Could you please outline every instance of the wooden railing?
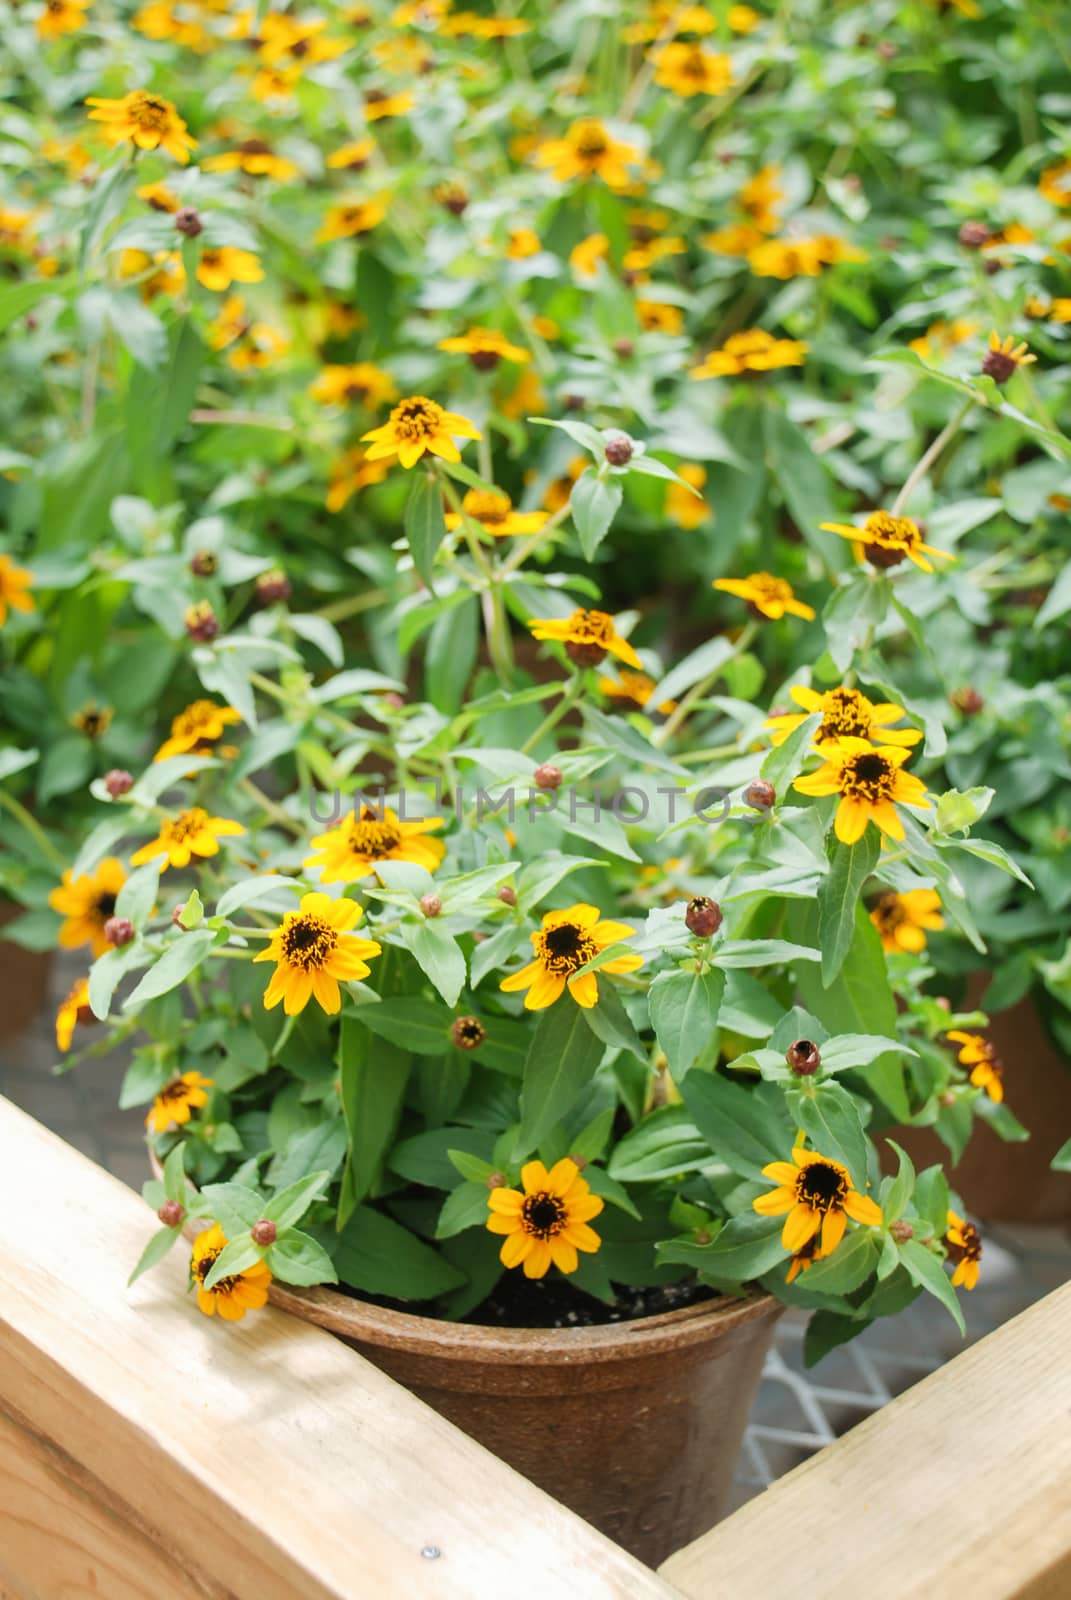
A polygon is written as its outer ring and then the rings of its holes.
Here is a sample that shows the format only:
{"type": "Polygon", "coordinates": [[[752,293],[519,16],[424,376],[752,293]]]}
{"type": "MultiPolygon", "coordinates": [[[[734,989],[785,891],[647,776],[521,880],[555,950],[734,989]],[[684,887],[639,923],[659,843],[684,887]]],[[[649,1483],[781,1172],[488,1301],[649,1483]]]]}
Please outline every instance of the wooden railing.
{"type": "Polygon", "coordinates": [[[782,1599],[803,1587],[815,1598],[864,1592],[873,1600],[969,1595],[971,1600],[1067,1600],[1071,1585],[1071,1288],[1058,1292],[909,1392],[652,1573],[331,1337],[270,1308],[226,1329],[206,1321],[184,1293],[185,1251],[128,1290],[125,1281],[151,1221],[136,1195],[0,1099],[0,1596],[7,1600],[50,1600],[91,1594],[109,1600],[398,1600],[522,1595],[524,1600],[782,1599]]]}

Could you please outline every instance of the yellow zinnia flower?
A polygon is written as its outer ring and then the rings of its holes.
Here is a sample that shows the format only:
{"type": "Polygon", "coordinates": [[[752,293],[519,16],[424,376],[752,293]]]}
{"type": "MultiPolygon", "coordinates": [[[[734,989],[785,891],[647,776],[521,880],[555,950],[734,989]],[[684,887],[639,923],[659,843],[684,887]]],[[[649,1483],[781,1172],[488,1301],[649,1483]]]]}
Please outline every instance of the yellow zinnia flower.
{"type": "Polygon", "coordinates": [[[927,556],[953,561],[954,557],[923,542],[919,527],[912,519],[879,510],[868,513],[862,528],[853,525],[831,522],[819,524],[822,531],[831,531],[863,546],[863,553],[872,566],[884,570],[900,564],[905,557],[922,570],[932,574],[934,569],[927,556]]]}
{"type": "Polygon", "coordinates": [[[55,1035],[58,1048],[63,1053],[69,1051],[72,1042],[75,1024],[87,1024],[96,1020],[89,1004],[89,989],[87,976],[77,980],[58,1008],[55,1021],[55,1035]]]}
{"type": "Polygon", "coordinates": [[[148,305],[160,295],[177,296],[185,289],[186,275],[181,258],[176,251],[160,251],[151,256],[147,253],[137,249],[122,249],[118,265],[122,279],[137,278],[140,297],[148,305]]]}
{"type": "Polygon", "coordinates": [[[377,864],[387,860],[412,862],[432,872],[440,865],[446,851],[442,841],[425,837],[443,826],[443,818],[429,818],[401,821],[394,810],[384,806],[381,811],[363,805],[359,816],[351,816],[338,826],[313,838],[311,844],[317,853],[306,858],[303,864],[306,869],[319,868],[323,883],[351,883],[373,875],[377,864]]]}
{"type": "Polygon", "coordinates": [[[681,308],[671,303],[642,298],[638,298],[635,303],[635,310],[642,329],[646,332],[663,333],[671,336],[680,334],[684,326],[684,318],[681,308]]]}
{"type": "Polygon", "coordinates": [[[713,253],[732,258],[744,258],[765,241],[762,231],[752,223],[734,222],[723,228],[700,236],[700,245],[713,253]]]}
{"type": "Polygon", "coordinates": [[[101,123],[101,136],[112,146],[129,141],[138,150],[154,150],[160,147],[183,165],[189,162],[189,152],[198,144],[189,134],[185,121],[179,116],[173,103],[160,95],[140,89],[130,92],[120,99],[89,97],[85,103],[90,106],[89,119],[101,123]]]}
{"type": "Polygon", "coordinates": [[[546,142],[538,147],[535,158],[537,164],[551,169],[552,176],[558,183],[566,183],[578,177],[585,179],[597,176],[611,188],[624,190],[631,183],[627,167],[638,163],[640,156],[635,147],[613,139],[601,122],[595,119],[583,119],[573,123],[564,137],[546,142]]]}
{"type": "Polygon", "coordinates": [[[167,214],[173,214],[182,208],[182,199],[163,183],[153,183],[139,187],[136,191],[138,197],[156,211],[167,214]]]}
{"type": "Polygon", "coordinates": [[[221,738],[225,728],[241,722],[240,712],[229,706],[219,706],[207,699],[199,699],[188,706],[172,720],[170,736],[159,748],[153,758],[154,762],[160,762],[174,755],[186,753],[221,738]]]}
{"type": "Polygon", "coordinates": [[[201,163],[202,170],[211,171],[240,171],[252,177],[267,177],[279,182],[292,181],[300,176],[300,170],[295,163],[276,154],[268,142],[258,137],[251,137],[241,142],[232,150],[206,158],[201,163]]]}
{"type": "MultiPolygon", "coordinates": [[[[711,509],[707,501],[678,483],[670,482],[667,486],[664,510],[667,516],[679,526],[686,529],[695,529],[712,517],[711,509]]],[[[680,463],[676,470],[678,475],[691,489],[702,490],[706,483],[708,473],[699,463],[680,463]]]]}
{"type": "Polygon", "coordinates": [[[877,748],[863,739],[850,738],[822,746],[823,764],[815,773],[795,778],[793,786],[798,792],[817,797],[837,794],[841,796],[835,819],[835,835],[842,843],[853,844],[861,838],[870,820],[885,834],[897,840],[904,838],[903,824],[895,808],[897,803],[925,809],[931,808],[924,784],[914,775],[899,770],[912,753],[904,747],[877,748]]]}
{"type": "Polygon", "coordinates": [[[114,857],[107,857],[90,873],[73,880],[69,869],[63,873],[62,885],[49,893],[49,905],[65,918],[58,937],[59,946],[64,949],[75,949],[89,943],[94,960],[111,948],[104,934],[105,923],[115,915],[115,900],[128,877],[120,861],[114,857]]]}
{"type": "Polygon", "coordinates": [[[522,1191],[498,1186],[489,1192],[487,1230],[504,1236],[499,1258],[508,1269],[521,1265],[525,1276],[532,1279],[542,1278],[552,1264],[568,1275],[578,1269],[578,1251],[596,1253],[602,1240],[588,1224],[604,1207],[603,1199],[592,1194],[575,1161],[564,1157],[548,1171],[540,1160],[529,1161],[521,1171],[522,1191]]]}
{"type": "Polygon", "coordinates": [[[541,252],[542,244],[537,234],[531,228],[519,227],[510,230],[506,252],[507,258],[513,260],[520,260],[528,258],[541,252]]]}
{"type": "Polygon", "coordinates": [[[131,857],[132,864],[137,866],[159,857],[165,858],[161,870],[188,867],[192,858],[207,859],[219,853],[219,838],[244,835],[246,830],[238,822],[228,819],[211,817],[204,809],[195,806],[162,823],[158,837],[140,848],[131,857]]]}
{"type": "Polygon", "coordinates": [[[215,292],[225,292],[233,282],[254,283],[264,280],[264,271],[257,256],[251,252],[228,246],[202,249],[196,273],[197,279],[203,286],[215,292]]]}
{"type": "Polygon", "coordinates": [[[272,1275],[265,1262],[257,1262],[238,1273],[222,1277],[211,1290],[203,1287],[205,1278],[229,1241],[217,1223],[198,1235],[193,1244],[191,1263],[191,1277],[197,1287],[197,1300],[200,1311],[209,1316],[218,1313],[223,1320],[239,1322],[249,1310],[261,1309],[267,1302],[272,1275]]]}
{"type": "MultiPolygon", "coordinates": [[[[607,698],[624,706],[630,706],[643,711],[649,706],[656,684],[650,676],[642,672],[621,671],[616,679],[608,677],[599,677],[598,687],[607,698]]],[[[676,702],[669,700],[659,704],[656,709],[660,715],[670,715],[676,706],[676,702]]]]}
{"type": "Polygon", "coordinates": [[[449,353],[467,354],[473,367],[481,371],[495,370],[501,360],[517,363],[526,363],[531,359],[528,351],[509,342],[500,331],[474,326],[464,335],[452,337],[439,341],[438,348],[449,353]]]}
{"type": "Polygon", "coordinates": [[[689,377],[694,381],[741,374],[750,371],[766,371],[793,366],[801,366],[808,347],[804,341],[776,338],[765,330],[753,329],[731,335],[721,349],[709,352],[700,365],[690,370],[689,377]]]}
{"type": "Polygon", "coordinates": [[[381,91],[369,91],[365,98],[364,114],[366,121],[373,122],[406,115],[412,110],[415,104],[415,98],[412,93],[405,91],[391,94],[381,91]]]}
{"type": "Polygon", "coordinates": [[[577,608],[568,619],[538,619],[530,622],[529,627],[536,640],[562,642],[570,659],[578,666],[596,666],[609,653],[637,670],[642,670],[642,662],[634,649],[616,630],[613,617],[600,611],[577,608]]]}
{"type": "Polygon", "coordinates": [[[341,1005],[339,983],[362,980],[371,973],[367,961],[381,954],[379,943],[353,935],[352,930],[363,916],[362,907],[347,899],[334,899],[320,892],[302,896],[299,911],[288,913],[273,934],[269,945],[254,958],[254,962],[275,961],[276,967],[264,993],[264,1008],[273,1009],[281,1000],[287,1016],[299,1014],[313,997],[328,1014],[337,1014],[341,1005]]]}
{"type": "Polygon", "coordinates": [[[28,592],[32,579],[31,571],[16,566],[6,554],[0,554],[0,627],[6,620],[9,608],[23,612],[32,612],[35,608],[35,604],[28,592]]]}
{"type": "Polygon", "coordinates": [[[375,152],[376,146],[372,138],[366,137],[359,140],[347,142],[329,155],[326,159],[327,168],[333,170],[361,171],[368,164],[375,152]]]}
{"type": "Polygon", "coordinates": [[[1008,335],[1002,340],[997,331],[990,331],[987,351],[982,363],[982,373],[991,377],[998,383],[1007,382],[1019,368],[1037,362],[1037,356],[1029,351],[1028,345],[1024,342],[1016,343],[1014,336],[1008,335]]]}
{"type": "Polygon", "coordinates": [[[1067,159],[1043,171],[1038,185],[1039,191],[1051,204],[1061,208],[1071,206],[1071,159],[1067,159]]]}
{"type": "Polygon", "coordinates": [[[85,26],[87,21],[86,13],[91,0],[45,0],[44,8],[36,18],[35,29],[40,38],[50,40],[78,31],[85,26]]]}
{"type": "Polygon", "coordinates": [[[790,690],[791,698],[803,708],[801,712],[770,716],[764,725],[771,733],[771,742],[775,747],[783,743],[796,728],[815,712],[821,711],[824,717],[814,738],[815,745],[847,738],[864,739],[876,744],[915,745],[923,736],[915,729],[894,730],[886,725],[906,716],[904,709],[891,703],[873,703],[858,690],[841,686],[822,693],[803,686],[795,686],[790,690]]]}
{"type": "Polygon", "coordinates": [[[771,620],[780,620],[784,615],[789,614],[812,621],[816,613],[812,607],[796,599],[791,583],[765,572],[756,572],[741,580],[725,579],[714,580],[712,587],[747,601],[753,613],[771,620]]]}
{"type": "Polygon", "coordinates": [[[364,451],[358,447],[352,447],[332,463],[325,505],[327,510],[333,513],[340,511],[357,492],[370,485],[382,482],[387,476],[388,469],[382,461],[370,461],[364,451]]]}
{"type": "Polygon", "coordinates": [[[589,279],[597,276],[599,264],[609,259],[610,243],[608,236],[602,232],[589,235],[575,246],[570,252],[569,263],[571,270],[580,277],[589,279]]]}
{"type": "MultiPolygon", "coordinates": [[[[549,513],[545,511],[518,512],[513,509],[510,497],[502,492],[474,488],[468,490],[462,500],[462,509],[465,515],[477,522],[489,533],[496,537],[515,535],[529,535],[539,531],[547,521],[549,513]]],[[[446,513],[445,520],[447,528],[452,530],[461,525],[462,517],[456,513],[446,513]]]]}
{"type": "Polygon", "coordinates": [[[801,1272],[807,1272],[816,1261],[823,1259],[826,1253],[821,1249],[821,1235],[817,1232],[794,1253],[785,1276],[785,1283],[790,1285],[801,1272]]]}
{"type": "Polygon", "coordinates": [[[450,462],[459,462],[461,457],[453,435],[478,441],[482,436],[472,423],[460,414],[446,411],[435,401],[419,395],[405,398],[391,411],[388,422],[362,435],[362,441],[372,444],[366,455],[369,462],[397,455],[402,468],[411,468],[427,452],[450,462]]]}
{"type": "Polygon", "coordinates": [[[797,1253],[820,1232],[820,1248],[823,1255],[830,1255],[843,1238],[848,1218],[865,1226],[881,1226],[883,1213],[872,1199],[855,1191],[847,1167],[816,1152],[797,1147],[792,1150],[792,1162],[776,1161],[763,1167],[763,1175],[775,1181],[779,1187],[751,1202],[755,1211],[766,1216],[787,1215],[781,1237],[784,1249],[797,1253]]]}
{"type": "Polygon", "coordinates": [[[389,196],[379,196],[370,199],[345,201],[329,208],[322,225],[315,237],[317,242],[326,242],[354,237],[362,237],[375,229],[384,219],[387,214],[389,196]]]}
{"type": "Polygon", "coordinates": [[[325,365],[317,378],[309,387],[309,395],[320,404],[334,405],[358,402],[371,411],[397,398],[397,388],[390,375],[370,361],[357,363],[325,365]]]}
{"type": "Polygon", "coordinates": [[[918,954],[926,947],[926,930],[937,931],[944,927],[944,920],[940,913],[940,898],[936,891],[927,888],[902,892],[889,891],[883,894],[869,911],[870,918],[878,932],[884,950],[891,953],[902,951],[918,954]]]}
{"type": "Polygon", "coordinates": [[[203,1076],[198,1071],[190,1071],[174,1079],[164,1086],[156,1096],[146,1118],[146,1123],[153,1133],[163,1133],[173,1126],[178,1127],[188,1123],[194,1110],[201,1109],[208,1101],[207,1089],[212,1087],[214,1080],[203,1076]]]}
{"type": "Polygon", "coordinates": [[[1003,1064],[994,1047],[983,1035],[951,1029],[946,1036],[962,1046],[958,1054],[960,1064],[971,1067],[970,1078],[971,1084],[984,1090],[991,1100],[1000,1104],[1004,1098],[1003,1075],[1003,1064]]]}
{"type": "MultiPolygon", "coordinates": [[[[571,984],[569,979],[609,946],[633,937],[635,932],[629,925],[601,919],[599,909],[583,902],[563,910],[547,912],[542,919],[542,929],[529,935],[536,955],[533,961],[500,982],[500,990],[507,992],[526,990],[524,1005],[529,1010],[545,1009],[556,1002],[567,988],[578,1005],[586,1009],[594,1007],[599,999],[596,972],[588,972],[571,984]]],[[[623,955],[601,967],[599,971],[609,975],[633,972],[643,964],[640,955],[623,955]]]]}
{"type": "Polygon", "coordinates": [[[708,50],[697,42],[673,42],[665,45],[657,52],[655,82],[680,96],[688,98],[700,94],[713,96],[723,94],[734,82],[732,61],[729,55],[708,50]]]}
{"type": "Polygon", "coordinates": [[[949,1209],[947,1213],[947,1229],[944,1240],[948,1253],[948,1259],[955,1264],[955,1270],[951,1279],[953,1287],[963,1287],[969,1291],[976,1287],[979,1275],[982,1246],[980,1234],[974,1226],[949,1209]]]}

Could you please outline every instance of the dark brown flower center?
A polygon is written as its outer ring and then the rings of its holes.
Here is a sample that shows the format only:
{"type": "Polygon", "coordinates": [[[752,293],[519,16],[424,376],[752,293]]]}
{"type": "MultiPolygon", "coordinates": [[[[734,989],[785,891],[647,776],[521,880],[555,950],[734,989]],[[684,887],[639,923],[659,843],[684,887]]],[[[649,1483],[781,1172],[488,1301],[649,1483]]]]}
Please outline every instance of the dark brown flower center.
{"type": "Polygon", "coordinates": [[[308,971],[322,968],[338,944],[338,936],[334,928],[322,918],[306,913],[298,913],[289,918],[284,928],[281,941],[283,956],[289,965],[308,971]]]}
{"type": "Polygon", "coordinates": [[[437,403],[424,397],[416,396],[401,402],[390,415],[397,436],[411,442],[423,441],[438,432],[442,422],[443,412],[437,403]]]}
{"type": "Polygon", "coordinates": [[[890,892],[881,896],[872,909],[872,915],[881,933],[890,934],[910,919],[899,895],[894,892],[890,892]]]}
{"type": "Polygon", "coordinates": [[[874,803],[890,798],[896,775],[896,768],[886,757],[876,752],[864,752],[853,756],[846,762],[842,771],[841,783],[842,793],[853,798],[859,798],[874,803]]]}
{"type": "Polygon", "coordinates": [[[564,923],[540,933],[537,937],[537,953],[547,971],[557,976],[570,976],[593,959],[599,950],[592,936],[575,924],[564,923]]]}
{"type": "MultiPolygon", "coordinates": [[[[223,1247],[208,1250],[194,1263],[193,1270],[195,1275],[202,1285],[209,1274],[223,1247]]],[[[231,1294],[242,1281],[242,1274],[223,1276],[215,1283],[209,1293],[227,1295],[231,1294]]]]}
{"type": "Polygon", "coordinates": [[[575,148],[578,155],[586,161],[596,162],[608,152],[608,143],[605,133],[598,123],[584,123],[578,131],[575,141],[575,148]]]}
{"type": "Polygon", "coordinates": [[[171,109],[167,100],[139,91],[134,96],[128,108],[128,113],[132,122],[143,131],[162,132],[168,127],[171,119],[171,109]]]}
{"type": "Polygon", "coordinates": [[[836,689],[825,695],[824,718],[817,736],[818,741],[849,737],[868,738],[872,726],[870,717],[863,708],[862,698],[856,691],[848,689],[836,689]]]}
{"type": "Polygon", "coordinates": [[[360,819],[351,820],[348,836],[350,847],[355,854],[372,859],[382,859],[390,855],[403,842],[400,827],[385,819],[377,819],[372,811],[367,807],[362,810],[360,819]]]}
{"type": "Polygon", "coordinates": [[[848,1191],[845,1173],[831,1163],[819,1160],[810,1163],[801,1170],[796,1180],[796,1191],[797,1201],[823,1214],[842,1207],[848,1191]]]}
{"type": "Polygon", "coordinates": [[[525,1197],[522,1208],[522,1224],[524,1232],[539,1239],[548,1239],[557,1235],[565,1227],[567,1218],[565,1205],[561,1199],[544,1190],[525,1197]]]}
{"type": "Polygon", "coordinates": [[[194,807],[182,813],[176,818],[163,824],[160,836],[169,844],[181,844],[191,835],[200,831],[208,820],[207,814],[202,808],[194,807]]]}

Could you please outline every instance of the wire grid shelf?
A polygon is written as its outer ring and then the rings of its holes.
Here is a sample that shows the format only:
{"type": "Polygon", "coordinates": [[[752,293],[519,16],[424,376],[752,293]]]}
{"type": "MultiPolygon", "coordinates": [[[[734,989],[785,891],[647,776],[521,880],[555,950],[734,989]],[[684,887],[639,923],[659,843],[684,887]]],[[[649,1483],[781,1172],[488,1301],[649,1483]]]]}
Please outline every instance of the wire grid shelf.
{"type": "MultiPolygon", "coordinates": [[[[875,1323],[853,1342],[831,1352],[809,1373],[803,1368],[804,1315],[790,1310],[778,1324],[736,1470],[731,1510],[741,1505],[962,1350],[964,1344],[944,1309],[925,1295],[895,1318],[875,1323]]],[[[54,1009],[80,972],[79,964],[63,958],[53,965],[51,1005],[16,1046],[0,1043],[0,1093],[136,1190],[146,1177],[143,1110],[118,1110],[118,1095],[126,1063],[118,1053],[87,1062],[70,1074],[55,1076],[54,1009]]],[[[1071,1233],[1066,1228],[986,1228],[982,1274],[977,1290],[963,1297],[968,1344],[984,1336],[1071,1277],[1071,1233]]]]}

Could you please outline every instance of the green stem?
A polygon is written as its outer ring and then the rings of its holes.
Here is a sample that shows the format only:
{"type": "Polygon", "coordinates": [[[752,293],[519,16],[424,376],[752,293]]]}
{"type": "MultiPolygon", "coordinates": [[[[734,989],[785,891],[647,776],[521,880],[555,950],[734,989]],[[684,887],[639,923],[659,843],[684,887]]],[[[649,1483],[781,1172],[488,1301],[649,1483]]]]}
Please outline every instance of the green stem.
{"type": "Polygon", "coordinates": [[[729,663],[747,650],[755,636],[758,626],[757,622],[751,621],[742,630],[731,654],[711,673],[697,683],[682,699],[663,725],[653,736],[652,743],[661,748],[667,744],[698,702],[703,699],[713,685],[724,672],[729,663]]]}
{"type": "Polygon", "coordinates": [[[34,839],[45,856],[62,871],[70,864],[65,857],[49,838],[42,827],[23,805],[5,790],[0,789],[0,802],[34,839]]]}
{"type": "Polygon", "coordinates": [[[520,754],[526,754],[531,750],[551,731],[578,700],[583,686],[582,676],[578,671],[564,688],[561,699],[536,730],[520,747],[520,754]]]}
{"type": "Polygon", "coordinates": [[[923,454],[905,481],[891,509],[891,515],[900,517],[914,490],[959,430],[968,414],[978,402],[971,396],[966,399],[960,408],[923,454]]]}

